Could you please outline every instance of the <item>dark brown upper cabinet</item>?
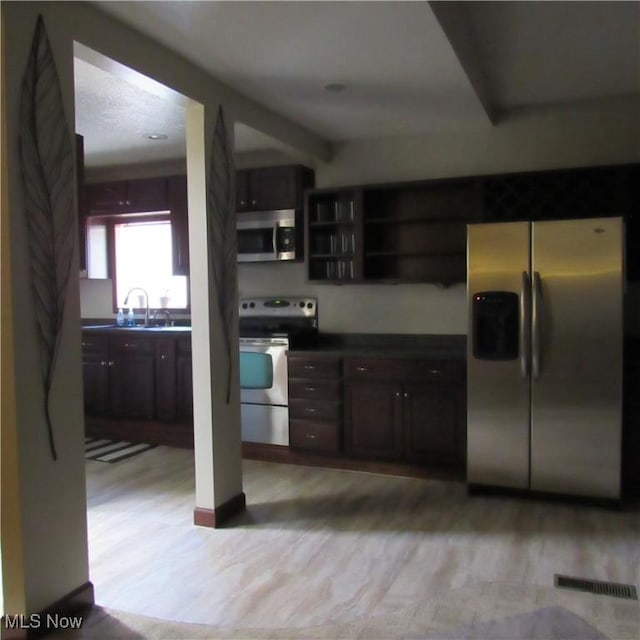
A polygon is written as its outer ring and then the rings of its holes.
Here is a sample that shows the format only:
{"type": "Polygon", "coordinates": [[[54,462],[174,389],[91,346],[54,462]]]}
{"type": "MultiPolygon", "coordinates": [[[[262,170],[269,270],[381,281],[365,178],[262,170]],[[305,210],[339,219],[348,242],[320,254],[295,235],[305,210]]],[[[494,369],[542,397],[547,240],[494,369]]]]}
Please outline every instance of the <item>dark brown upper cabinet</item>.
{"type": "Polygon", "coordinates": [[[262,168],[242,169],[236,171],[236,212],[260,211],[303,208],[303,191],[314,186],[314,171],[308,168],[300,165],[288,165],[262,168]]]}
{"type": "Polygon", "coordinates": [[[86,185],[87,210],[89,215],[108,215],[122,213],[136,213],[164,211],[169,211],[168,188],[168,180],[164,177],[124,181],[116,181],[90,184],[86,185]]]}
{"type": "Polygon", "coordinates": [[[79,248],[79,270],[83,271],[87,269],[86,225],[86,199],[85,176],[84,151],[84,137],[75,133],[76,153],[76,172],[77,200],[79,248]]]}
{"type": "Polygon", "coordinates": [[[173,270],[174,275],[189,275],[188,207],[187,194],[187,176],[179,175],[124,181],[113,181],[86,185],[82,193],[83,208],[81,234],[81,258],[86,255],[86,250],[82,246],[82,242],[86,237],[86,216],[113,215],[136,213],[170,212],[172,230],[173,270]]]}
{"type": "Polygon", "coordinates": [[[168,207],[171,213],[172,240],[173,256],[173,271],[174,275],[189,275],[189,243],[188,230],[189,228],[188,219],[187,179],[186,175],[178,175],[168,177],[168,207]]]}

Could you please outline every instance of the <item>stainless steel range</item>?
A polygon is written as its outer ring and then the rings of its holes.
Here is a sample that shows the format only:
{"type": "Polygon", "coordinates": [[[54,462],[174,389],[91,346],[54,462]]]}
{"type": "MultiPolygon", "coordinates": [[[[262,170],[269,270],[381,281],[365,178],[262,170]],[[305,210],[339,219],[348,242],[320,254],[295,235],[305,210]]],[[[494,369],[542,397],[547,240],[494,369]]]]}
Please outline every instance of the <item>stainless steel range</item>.
{"type": "Polygon", "coordinates": [[[315,341],[317,334],[317,300],[313,298],[293,297],[261,297],[241,299],[239,311],[240,335],[240,380],[242,441],[288,446],[289,440],[288,385],[287,354],[290,347],[315,341]]]}

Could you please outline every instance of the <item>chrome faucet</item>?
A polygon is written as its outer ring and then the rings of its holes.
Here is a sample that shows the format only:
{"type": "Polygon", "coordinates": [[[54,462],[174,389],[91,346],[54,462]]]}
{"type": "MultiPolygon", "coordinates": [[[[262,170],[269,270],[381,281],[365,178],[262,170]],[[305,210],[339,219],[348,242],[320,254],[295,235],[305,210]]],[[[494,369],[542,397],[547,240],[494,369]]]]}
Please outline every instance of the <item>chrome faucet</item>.
{"type": "Polygon", "coordinates": [[[149,298],[148,294],[144,288],[138,287],[134,287],[127,292],[123,305],[126,307],[128,304],[129,297],[132,292],[137,290],[142,292],[144,294],[145,298],[146,305],[145,309],[144,326],[147,327],[149,326],[149,298]]]}
{"type": "MultiPolygon", "coordinates": [[[[164,326],[171,326],[172,324],[171,315],[168,309],[164,308],[154,310],[153,315],[153,320],[156,321],[159,314],[164,315],[165,317],[165,322],[164,326]]],[[[157,325],[157,321],[155,324],[157,325]]]]}

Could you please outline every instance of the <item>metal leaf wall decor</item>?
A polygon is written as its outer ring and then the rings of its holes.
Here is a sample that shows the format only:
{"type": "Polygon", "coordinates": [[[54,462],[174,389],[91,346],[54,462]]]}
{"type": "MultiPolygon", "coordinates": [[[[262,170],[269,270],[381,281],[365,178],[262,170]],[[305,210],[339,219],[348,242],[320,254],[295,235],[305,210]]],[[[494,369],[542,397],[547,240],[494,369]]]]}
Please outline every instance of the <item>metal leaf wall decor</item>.
{"type": "Polygon", "coordinates": [[[231,351],[231,338],[236,302],[236,223],[234,215],[234,207],[233,170],[222,109],[219,106],[214,135],[211,168],[207,202],[207,228],[209,248],[210,273],[213,273],[217,294],[218,309],[220,314],[227,357],[227,382],[226,403],[230,402],[232,364],[231,351]]]}
{"type": "Polygon", "coordinates": [[[27,225],[32,291],[38,330],[44,391],[44,410],[51,454],[55,461],[57,456],[50,406],[50,395],[59,351],[62,326],[75,242],[74,176],[73,149],[64,111],[59,80],[43,19],[38,16],[30,54],[23,79],[21,96],[19,140],[25,211],[27,225]]]}

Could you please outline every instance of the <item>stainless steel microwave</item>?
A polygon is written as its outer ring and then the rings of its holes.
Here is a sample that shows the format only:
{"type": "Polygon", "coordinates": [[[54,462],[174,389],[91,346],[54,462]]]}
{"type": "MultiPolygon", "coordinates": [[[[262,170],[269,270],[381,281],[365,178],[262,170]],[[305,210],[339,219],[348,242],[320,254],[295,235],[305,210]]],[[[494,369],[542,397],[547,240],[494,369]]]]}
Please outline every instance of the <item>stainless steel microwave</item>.
{"type": "Polygon", "coordinates": [[[301,256],[300,240],[297,236],[300,230],[296,228],[296,210],[285,210],[237,213],[237,253],[239,262],[255,262],[268,261],[295,260],[301,256]]]}

